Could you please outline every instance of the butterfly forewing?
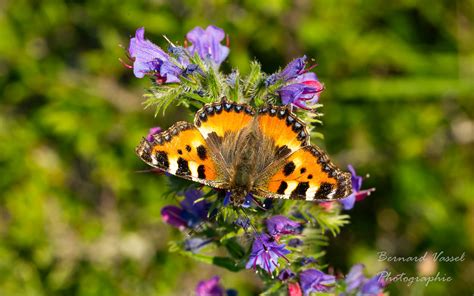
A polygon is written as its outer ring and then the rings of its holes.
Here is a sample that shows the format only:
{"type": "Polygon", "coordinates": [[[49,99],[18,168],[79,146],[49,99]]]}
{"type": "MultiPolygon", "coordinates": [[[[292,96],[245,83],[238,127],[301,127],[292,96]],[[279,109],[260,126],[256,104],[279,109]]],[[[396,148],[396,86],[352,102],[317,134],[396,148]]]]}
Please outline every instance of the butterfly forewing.
{"type": "Polygon", "coordinates": [[[255,112],[251,107],[245,104],[240,104],[223,100],[220,102],[206,105],[196,113],[194,123],[204,137],[212,139],[217,137],[222,138],[227,134],[239,132],[252,122],[255,112]]]}
{"type": "Polygon", "coordinates": [[[275,160],[285,157],[289,155],[302,147],[310,144],[309,139],[309,133],[304,123],[286,107],[267,106],[260,109],[257,118],[258,122],[258,126],[265,140],[271,141],[275,148],[275,160]]]}
{"type": "Polygon", "coordinates": [[[218,177],[217,167],[210,154],[209,148],[205,140],[197,128],[192,124],[185,122],[178,122],[167,130],[154,136],[154,140],[151,142],[144,138],[136,150],[139,157],[151,166],[155,167],[174,175],[218,188],[220,187],[220,181],[218,177]]]}

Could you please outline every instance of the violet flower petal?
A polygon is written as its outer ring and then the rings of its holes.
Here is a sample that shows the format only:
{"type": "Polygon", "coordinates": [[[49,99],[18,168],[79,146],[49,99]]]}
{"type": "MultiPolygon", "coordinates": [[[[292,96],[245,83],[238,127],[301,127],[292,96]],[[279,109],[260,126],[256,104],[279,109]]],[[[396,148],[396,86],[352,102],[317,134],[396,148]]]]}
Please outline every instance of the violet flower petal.
{"type": "Polygon", "coordinates": [[[271,217],[267,219],[266,223],[268,232],[272,235],[289,234],[293,234],[297,232],[300,226],[300,224],[282,215],[277,215],[271,217]]]}
{"type": "Polygon", "coordinates": [[[305,56],[292,60],[279,74],[278,72],[278,77],[279,79],[283,79],[284,81],[288,81],[292,79],[297,78],[303,71],[305,67],[306,63],[306,56],[305,56]]]}
{"type": "Polygon", "coordinates": [[[134,60],[133,68],[134,74],[137,78],[143,78],[146,73],[159,70],[160,66],[163,61],[168,61],[169,57],[162,49],[150,41],[144,38],[144,29],[143,27],[136,30],[135,37],[131,38],[130,43],[128,50],[130,55],[134,60]]]}
{"type": "Polygon", "coordinates": [[[217,27],[213,26],[208,26],[205,30],[200,27],[195,27],[194,29],[187,33],[186,37],[192,44],[188,49],[192,56],[196,51],[202,59],[209,59],[217,65],[219,65],[224,61],[227,56],[229,52],[229,48],[221,44],[221,42],[225,37],[225,32],[221,29],[217,27]]]}
{"type": "Polygon", "coordinates": [[[314,269],[309,269],[300,273],[300,285],[304,293],[304,295],[308,295],[312,292],[326,292],[330,290],[331,286],[335,284],[335,276],[325,274],[321,271],[314,269]]]}

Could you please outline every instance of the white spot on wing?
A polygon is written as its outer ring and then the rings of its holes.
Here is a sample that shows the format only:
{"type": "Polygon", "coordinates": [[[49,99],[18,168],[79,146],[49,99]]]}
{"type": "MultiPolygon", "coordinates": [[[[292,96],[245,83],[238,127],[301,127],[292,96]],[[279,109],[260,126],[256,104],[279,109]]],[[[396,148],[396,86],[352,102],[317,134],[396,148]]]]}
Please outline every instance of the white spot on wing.
{"type": "Polygon", "coordinates": [[[169,161],[170,165],[169,170],[171,173],[175,174],[178,169],[178,167],[177,158],[170,158],[169,161]]]}
{"type": "Polygon", "coordinates": [[[299,182],[297,181],[287,181],[287,183],[288,187],[286,188],[285,193],[287,195],[291,195],[291,194],[296,187],[298,186],[299,182]]]}
{"type": "Polygon", "coordinates": [[[316,186],[312,186],[307,190],[306,195],[306,200],[310,201],[314,200],[315,195],[317,191],[320,188],[316,186]]]}
{"type": "Polygon", "coordinates": [[[336,189],[333,190],[329,193],[327,197],[328,199],[332,199],[333,198],[335,193],[336,193],[336,189]]]}
{"type": "Polygon", "coordinates": [[[153,166],[154,165],[158,165],[158,160],[157,162],[156,154],[151,154],[151,158],[153,166]]]}
{"type": "Polygon", "coordinates": [[[189,168],[191,172],[192,177],[198,178],[198,168],[199,164],[194,161],[190,161],[188,162],[189,168]]]}

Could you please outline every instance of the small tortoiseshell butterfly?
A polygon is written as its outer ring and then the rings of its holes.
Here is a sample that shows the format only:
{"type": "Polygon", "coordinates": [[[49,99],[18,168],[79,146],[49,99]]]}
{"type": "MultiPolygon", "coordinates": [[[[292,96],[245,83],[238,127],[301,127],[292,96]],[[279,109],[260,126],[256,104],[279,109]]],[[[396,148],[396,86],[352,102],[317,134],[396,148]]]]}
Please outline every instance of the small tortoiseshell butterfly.
{"type": "Polygon", "coordinates": [[[261,108],[257,112],[248,105],[224,100],[206,105],[195,114],[194,124],[186,122],[177,122],[171,128],[154,136],[154,141],[142,140],[136,150],[139,157],[149,165],[174,175],[213,187],[231,192],[231,202],[235,205],[241,205],[249,192],[258,197],[325,201],[343,198],[349,195],[352,190],[350,173],[343,172],[335,166],[321,149],[310,144],[309,132],[304,123],[285,106],[269,106],[261,108]]]}

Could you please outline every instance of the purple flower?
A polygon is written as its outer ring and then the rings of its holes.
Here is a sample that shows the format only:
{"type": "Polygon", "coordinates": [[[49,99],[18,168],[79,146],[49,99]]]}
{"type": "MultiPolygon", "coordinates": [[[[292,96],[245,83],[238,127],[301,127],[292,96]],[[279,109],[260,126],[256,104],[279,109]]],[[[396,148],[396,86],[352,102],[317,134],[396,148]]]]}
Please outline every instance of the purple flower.
{"type": "Polygon", "coordinates": [[[365,279],[364,275],[363,274],[364,265],[360,264],[356,264],[351,268],[349,272],[346,276],[345,281],[347,286],[345,291],[349,292],[353,291],[359,288],[362,284],[365,279]]]}
{"type": "Polygon", "coordinates": [[[187,227],[194,227],[207,218],[207,216],[210,206],[208,202],[203,200],[195,203],[196,200],[202,197],[203,193],[200,191],[195,189],[191,189],[184,192],[185,198],[180,204],[181,207],[173,206],[166,206],[162,209],[161,213],[162,217],[165,222],[182,230],[187,227]]]}
{"type": "Polygon", "coordinates": [[[286,281],[287,280],[295,277],[295,273],[291,271],[292,270],[286,268],[281,271],[278,276],[278,279],[282,281],[286,281]]]}
{"type": "Polygon", "coordinates": [[[339,201],[342,205],[343,209],[348,210],[352,209],[356,201],[360,201],[364,199],[368,196],[374,191],[375,191],[375,188],[365,189],[367,190],[361,190],[363,179],[363,177],[356,175],[356,172],[352,165],[348,165],[348,168],[351,173],[351,181],[353,190],[352,194],[345,198],[339,201]]]}
{"type": "Polygon", "coordinates": [[[278,92],[282,100],[283,104],[292,104],[300,108],[308,110],[311,109],[311,106],[317,103],[319,99],[319,95],[324,88],[322,84],[318,81],[315,73],[311,72],[308,72],[300,75],[291,81],[291,83],[281,88],[278,92]]]}
{"type": "Polygon", "coordinates": [[[187,33],[186,38],[193,43],[188,49],[192,56],[196,51],[202,59],[208,59],[214,62],[218,66],[224,61],[227,56],[229,52],[229,48],[221,44],[221,42],[225,37],[225,32],[221,29],[217,27],[213,26],[208,26],[205,30],[200,27],[195,27],[194,29],[187,33]]]}
{"type": "Polygon", "coordinates": [[[321,271],[314,269],[309,269],[300,273],[300,284],[305,296],[308,295],[312,292],[327,292],[330,290],[331,286],[335,284],[335,276],[326,274],[321,271]]]}
{"type": "Polygon", "coordinates": [[[170,61],[170,56],[161,49],[161,48],[150,41],[144,38],[144,29],[143,27],[136,30],[135,37],[131,38],[128,50],[130,56],[134,59],[133,66],[134,75],[138,78],[142,78],[149,73],[153,73],[159,81],[168,82],[179,82],[178,76],[180,75],[181,69],[170,61]]]}
{"type": "Polygon", "coordinates": [[[200,281],[197,286],[196,289],[196,295],[199,296],[222,296],[226,295],[223,293],[225,293],[224,289],[219,283],[220,278],[217,276],[213,276],[210,280],[204,281],[200,281]]]}
{"type": "MultiPolygon", "coordinates": [[[[309,72],[310,68],[306,69],[306,56],[303,56],[292,61],[280,72],[277,75],[278,79],[288,83],[277,91],[281,98],[283,104],[291,104],[297,107],[308,110],[312,108],[312,106],[318,102],[319,96],[323,89],[323,85],[319,81],[315,73],[309,72]]],[[[272,74],[265,82],[267,86],[275,83],[275,78],[272,74]]]]}
{"type": "Polygon", "coordinates": [[[147,134],[146,139],[148,142],[152,142],[154,141],[154,137],[153,136],[157,134],[161,133],[162,129],[159,127],[154,127],[149,129],[149,133],[147,134]]]}
{"type": "Polygon", "coordinates": [[[286,217],[282,215],[278,215],[267,219],[266,223],[268,232],[272,235],[291,234],[297,233],[300,227],[300,224],[291,220],[286,217]]]}
{"type": "Polygon", "coordinates": [[[279,74],[278,72],[278,78],[287,81],[297,78],[298,76],[304,72],[304,69],[306,65],[306,56],[305,56],[292,60],[279,74]]]}
{"type": "Polygon", "coordinates": [[[270,236],[261,232],[260,234],[256,234],[252,247],[252,250],[248,261],[246,265],[247,269],[251,268],[255,269],[257,265],[268,272],[268,273],[272,273],[278,265],[278,260],[280,256],[286,259],[285,255],[291,253],[286,249],[284,244],[277,244],[274,239],[270,236]]]}
{"type": "Polygon", "coordinates": [[[366,281],[365,282],[362,287],[361,291],[363,295],[377,295],[382,292],[383,292],[383,288],[385,287],[385,283],[381,274],[378,274],[371,278],[366,281]]]}

